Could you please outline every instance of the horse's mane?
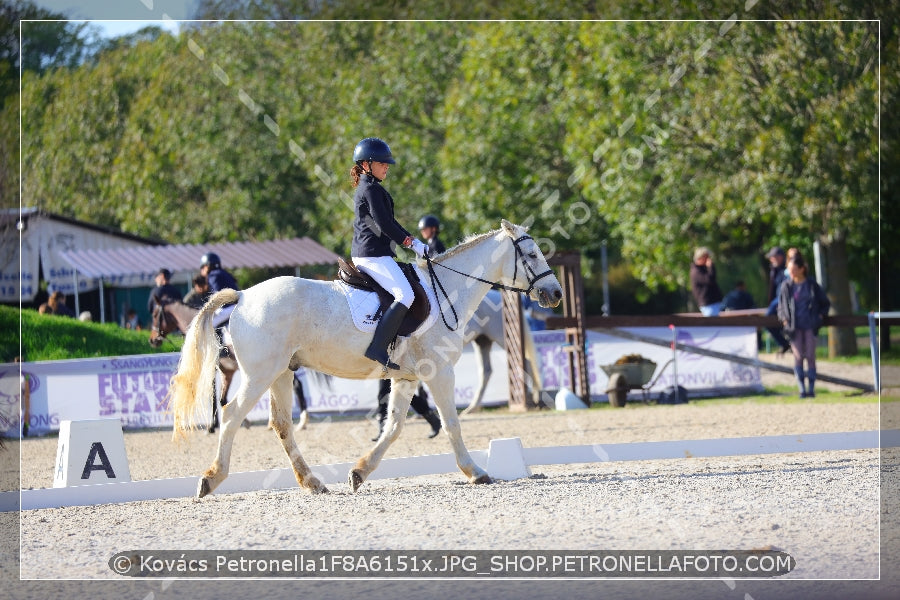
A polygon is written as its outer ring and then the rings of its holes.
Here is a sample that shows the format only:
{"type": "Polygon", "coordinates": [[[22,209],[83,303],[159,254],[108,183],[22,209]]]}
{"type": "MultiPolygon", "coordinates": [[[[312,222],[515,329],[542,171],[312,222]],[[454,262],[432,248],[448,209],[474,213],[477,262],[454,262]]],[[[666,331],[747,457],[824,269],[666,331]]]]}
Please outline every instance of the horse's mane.
{"type": "Polygon", "coordinates": [[[472,234],[468,236],[460,243],[444,252],[431,257],[433,262],[441,262],[452,257],[477,244],[487,238],[494,236],[501,231],[499,229],[479,234],[472,234]]]}

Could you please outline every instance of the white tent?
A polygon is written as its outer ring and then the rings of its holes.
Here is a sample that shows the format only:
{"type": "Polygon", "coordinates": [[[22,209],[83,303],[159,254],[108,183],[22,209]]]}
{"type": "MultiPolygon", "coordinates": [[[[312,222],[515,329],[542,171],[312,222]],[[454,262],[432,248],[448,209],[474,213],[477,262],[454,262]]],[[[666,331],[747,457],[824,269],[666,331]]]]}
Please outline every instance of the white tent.
{"type": "Polygon", "coordinates": [[[40,278],[46,280],[51,288],[60,290],[68,296],[97,289],[100,283],[96,278],[75,278],[75,268],[63,257],[65,252],[80,250],[98,250],[145,247],[165,244],[161,241],[145,238],[50,213],[34,208],[10,209],[0,212],[0,302],[10,303],[19,301],[30,302],[38,294],[40,278]]]}

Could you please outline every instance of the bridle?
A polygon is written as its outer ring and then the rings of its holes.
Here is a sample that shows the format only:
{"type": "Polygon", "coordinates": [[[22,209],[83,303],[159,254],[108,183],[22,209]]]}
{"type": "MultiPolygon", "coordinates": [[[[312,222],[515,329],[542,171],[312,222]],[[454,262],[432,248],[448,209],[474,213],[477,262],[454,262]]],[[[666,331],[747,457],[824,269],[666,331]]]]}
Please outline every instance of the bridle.
{"type": "Polygon", "coordinates": [[[168,341],[174,345],[174,343],[167,339],[167,333],[172,330],[167,330],[170,317],[165,309],[164,305],[157,301],[154,311],[154,315],[151,321],[151,332],[157,334],[160,340],[168,341]]]}
{"type": "MultiPolygon", "coordinates": [[[[518,276],[519,261],[521,262],[529,288],[523,288],[505,285],[498,282],[490,281],[455,269],[441,263],[433,263],[426,249],[424,256],[428,267],[432,288],[437,298],[437,287],[439,287],[445,298],[449,301],[449,296],[435,273],[433,265],[437,265],[468,278],[490,285],[492,289],[502,290],[530,294],[539,280],[554,273],[550,268],[540,274],[536,273],[526,259],[525,253],[519,245],[526,240],[534,240],[531,236],[525,234],[512,241],[516,252],[516,259],[514,263],[514,274],[512,280],[514,284],[518,276]]],[[[442,318],[446,327],[451,331],[455,331],[459,324],[459,319],[454,307],[450,304],[456,324],[451,328],[444,315],[442,305],[438,303],[442,318]]]]}

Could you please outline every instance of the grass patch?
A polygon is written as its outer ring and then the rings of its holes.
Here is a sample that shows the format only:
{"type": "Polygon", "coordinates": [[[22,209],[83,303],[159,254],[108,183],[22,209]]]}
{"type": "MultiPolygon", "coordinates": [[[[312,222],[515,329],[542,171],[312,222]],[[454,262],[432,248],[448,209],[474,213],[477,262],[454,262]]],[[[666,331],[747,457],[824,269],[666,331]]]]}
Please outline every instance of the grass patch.
{"type": "Polygon", "coordinates": [[[73,318],[51,315],[42,315],[32,310],[19,311],[17,307],[0,306],[0,362],[12,362],[19,353],[19,329],[21,317],[21,353],[28,362],[172,352],[180,350],[183,340],[182,336],[173,336],[157,350],[148,345],[149,331],[136,331],[124,329],[113,323],[82,322],[73,318]]]}

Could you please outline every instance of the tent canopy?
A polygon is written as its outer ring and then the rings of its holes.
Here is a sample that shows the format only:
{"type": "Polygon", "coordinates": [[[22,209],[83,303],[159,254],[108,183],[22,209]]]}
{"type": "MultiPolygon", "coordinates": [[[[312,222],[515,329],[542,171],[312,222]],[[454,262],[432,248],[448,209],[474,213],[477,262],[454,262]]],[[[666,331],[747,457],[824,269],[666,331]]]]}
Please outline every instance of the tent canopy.
{"type": "Polygon", "coordinates": [[[202,255],[210,251],[218,254],[224,268],[268,268],[336,263],[338,255],[307,237],[299,238],[253,242],[248,242],[128,247],[99,250],[70,250],[61,252],[61,256],[82,276],[102,279],[110,282],[127,285],[127,281],[137,280],[139,285],[147,285],[146,281],[151,281],[160,268],[166,268],[175,273],[189,273],[198,271],[202,255]]]}

